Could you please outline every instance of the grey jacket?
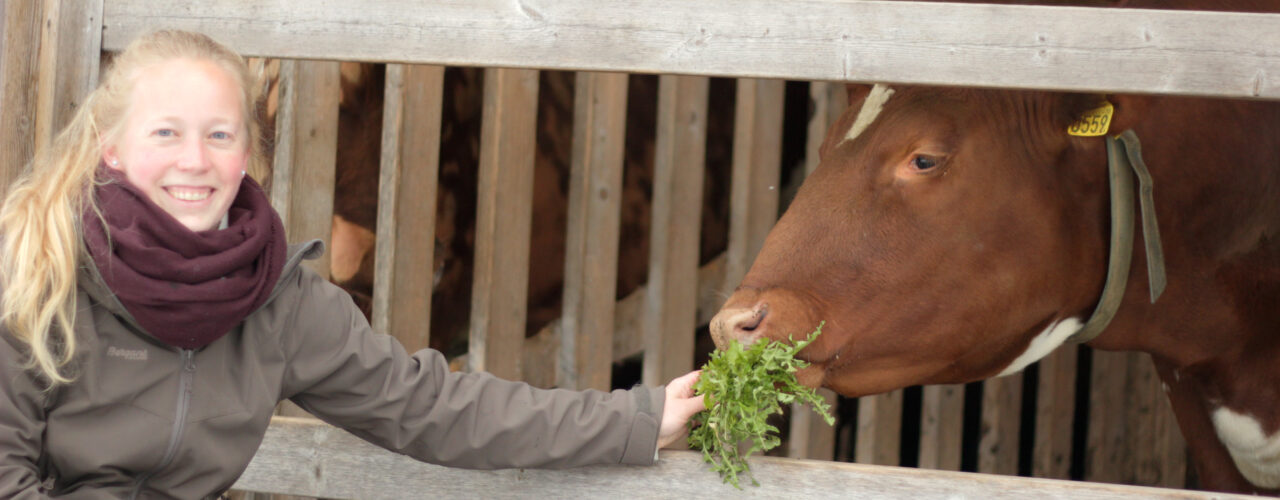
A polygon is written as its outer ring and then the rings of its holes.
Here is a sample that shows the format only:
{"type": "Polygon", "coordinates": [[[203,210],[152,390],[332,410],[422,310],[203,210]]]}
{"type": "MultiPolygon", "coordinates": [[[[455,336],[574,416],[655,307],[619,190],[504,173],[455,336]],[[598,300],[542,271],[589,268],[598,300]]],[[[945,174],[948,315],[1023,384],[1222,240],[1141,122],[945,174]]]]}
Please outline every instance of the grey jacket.
{"type": "Polygon", "coordinates": [[[387,449],[431,463],[482,469],[518,467],[560,468],[597,463],[653,464],[664,393],[660,387],[611,392],[544,390],[482,374],[451,373],[442,354],[428,349],[409,355],[391,336],[374,333],[346,293],[299,264],[303,257],[314,258],[322,252],[319,242],[295,247],[271,299],[232,332],[200,350],[180,350],[158,342],[140,328],[101,281],[91,263],[81,272],[77,297],[75,381],[47,393],[23,366],[27,355],[5,330],[0,341],[0,498],[196,498],[214,496],[228,489],[244,470],[262,439],[276,403],[287,398],[320,418],[387,449]]]}

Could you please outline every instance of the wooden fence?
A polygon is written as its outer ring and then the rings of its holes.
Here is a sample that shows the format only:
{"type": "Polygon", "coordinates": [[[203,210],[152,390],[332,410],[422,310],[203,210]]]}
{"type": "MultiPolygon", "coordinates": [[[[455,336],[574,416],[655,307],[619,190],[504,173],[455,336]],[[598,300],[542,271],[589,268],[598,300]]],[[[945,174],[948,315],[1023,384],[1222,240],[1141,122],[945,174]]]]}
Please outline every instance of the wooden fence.
{"type": "MultiPolygon", "coordinates": [[[[373,324],[414,349],[425,346],[430,313],[430,275],[419,263],[432,261],[443,73],[446,65],[487,67],[468,368],[546,386],[609,388],[611,361],[643,353],[643,382],[655,385],[693,368],[694,334],[743,275],[777,215],[783,80],[808,82],[812,112],[807,141],[809,170],[822,134],[845,106],[839,81],[853,81],[1280,99],[1280,15],[835,0],[649,0],[521,0],[320,2],[304,7],[288,1],[156,2],[145,0],[9,0],[1,5],[0,187],[8,183],[66,120],[96,82],[101,53],[117,50],[144,31],[165,27],[205,31],[247,55],[288,59],[280,70],[287,97],[280,105],[272,196],[292,239],[329,238],[334,186],[338,60],[388,62],[382,143],[373,324]],[[534,338],[524,336],[535,105],[539,69],[574,70],[578,72],[563,317],[534,338]],[[616,304],[609,292],[616,277],[621,157],[627,73],[660,73],[648,286],[616,304]],[[729,248],[722,258],[699,268],[698,249],[709,77],[738,77],[729,248]]],[[[1031,372],[965,386],[937,386],[844,402],[856,406],[857,425],[836,432],[797,411],[786,451],[791,457],[829,459],[843,446],[861,463],[899,465],[911,454],[920,468],[955,470],[965,469],[991,473],[1181,487],[1186,479],[1185,450],[1150,362],[1142,355],[1065,348],[1042,360],[1031,372]],[[918,429],[918,449],[903,450],[903,425],[918,429]],[[1077,401],[1088,403],[1088,417],[1076,417],[1077,401]]],[[[915,473],[762,460],[775,485],[796,470],[818,470],[860,488],[859,475],[915,473]]],[[[568,479],[597,485],[589,473],[503,472],[480,477],[549,488],[568,479]]],[[[275,425],[260,456],[292,456],[313,445],[326,454],[348,449],[279,437],[295,431],[275,425]]],[[[242,483],[250,489],[335,496],[369,494],[370,490],[340,490],[334,475],[318,489],[272,489],[254,467],[242,483]]],[[[1000,486],[978,494],[994,497],[1012,482],[952,475],[923,475],[921,481],[966,481],[1000,486]]],[[[650,473],[607,468],[609,480],[639,474],[645,486],[684,487],[650,473]]],[[[659,474],[694,465],[695,457],[666,453],[659,474]]],[[[1058,483],[1035,482],[1026,486],[1049,496],[1058,483]]],[[[896,477],[876,484],[924,485],[896,477]]],[[[1085,495],[1102,486],[1074,484],[1085,495]]],[[[829,481],[811,475],[804,485],[829,481]]]]}

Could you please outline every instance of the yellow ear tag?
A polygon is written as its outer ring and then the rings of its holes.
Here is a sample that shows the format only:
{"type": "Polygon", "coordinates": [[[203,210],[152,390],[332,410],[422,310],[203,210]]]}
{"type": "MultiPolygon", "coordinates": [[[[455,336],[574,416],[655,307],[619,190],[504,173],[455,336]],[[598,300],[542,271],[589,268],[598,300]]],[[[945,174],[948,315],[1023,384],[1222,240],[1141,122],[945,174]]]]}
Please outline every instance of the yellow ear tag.
{"type": "Polygon", "coordinates": [[[1084,113],[1079,121],[1068,127],[1067,131],[1069,135],[1090,137],[1095,136],[1101,136],[1106,134],[1112,119],[1114,109],[1112,104],[1104,101],[1102,106],[1084,113]]]}

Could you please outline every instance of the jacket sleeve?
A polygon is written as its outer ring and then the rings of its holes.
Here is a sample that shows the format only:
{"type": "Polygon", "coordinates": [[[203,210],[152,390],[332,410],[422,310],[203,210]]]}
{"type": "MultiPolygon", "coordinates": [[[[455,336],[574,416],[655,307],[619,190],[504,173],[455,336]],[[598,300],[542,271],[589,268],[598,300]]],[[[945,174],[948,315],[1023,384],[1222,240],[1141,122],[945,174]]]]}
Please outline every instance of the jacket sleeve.
{"type": "Polygon", "coordinates": [[[7,330],[0,328],[0,496],[19,499],[44,498],[38,465],[41,452],[45,422],[44,395],[33,379],[31,373],[24,369],[26,355],[18,348],[19,342],[11,336],[7,330]]]}
{"type": "Polygon", "coordinates": [[[284,395],[317,417],[382,447],[426,462],[476,469],[514,468],[559,468],[602,463],[651,464],[656,460],[656,445],[664,397],[663,388],[639,388],[609,392],[593,391],[546,390],[480,373],[450,373],[443,355],[427,348],[410,356],[392,336],[374,333],[346,293],[306,269],[296,286],[301,288],[292,330],[283,333],[282,347],[289,365],[285,368],[284,395]]]}

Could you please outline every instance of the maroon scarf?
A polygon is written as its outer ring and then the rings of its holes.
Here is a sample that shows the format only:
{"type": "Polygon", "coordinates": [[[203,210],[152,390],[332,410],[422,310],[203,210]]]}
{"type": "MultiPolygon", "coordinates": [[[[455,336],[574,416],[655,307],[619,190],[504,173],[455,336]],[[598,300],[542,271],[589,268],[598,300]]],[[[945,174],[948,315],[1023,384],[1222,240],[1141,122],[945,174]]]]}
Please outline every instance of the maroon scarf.
{"type": "Polygon", "coordinates": [[[252,312],[265,303],[281,273],[286,256],[286,243],[282,222],[269,203],[260,185],[246,176],[228,213],[227,228],[196,232],[190,230],[149,199],[117,170],[99,167],[99,175],[109,181],[98,185],[94,194],[107,227],[105,232],[102,222],[91,210],[82,215],[84,240],[104,282],[144,330],[166,344],[185,349],[201,348],[226,334],[252,312]]]}

